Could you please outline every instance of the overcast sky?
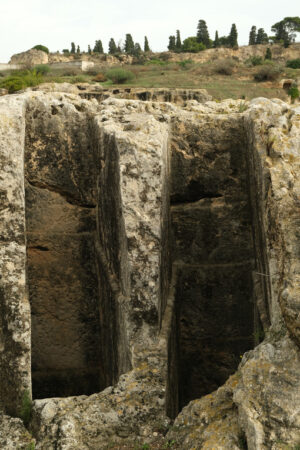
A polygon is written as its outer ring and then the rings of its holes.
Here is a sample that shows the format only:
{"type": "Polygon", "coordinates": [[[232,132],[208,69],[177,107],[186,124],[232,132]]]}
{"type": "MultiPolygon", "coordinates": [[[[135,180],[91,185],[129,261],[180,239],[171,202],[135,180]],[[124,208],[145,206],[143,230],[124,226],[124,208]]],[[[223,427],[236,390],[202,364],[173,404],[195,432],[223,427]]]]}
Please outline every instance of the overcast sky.
{"type": "Polygon", "coordinates": [[[12,54],[27,50],[38,44],[46,45],[51,51],[55,51],[70,47],[71,40],[80,45],[81,50],[86,50],[89,43],[92,47],[96,39],[101,39],[106,52],[109,40],[112,36],[117,42],[124,39],[126,33],[131,33],[135,42],[139,42],[143,45],[144,36],[147,35],[152,51],[166,51],[169,34],[175,34],[176,28],[180,30],[182,39],[196,34],[196,28],[199,19],[205,19],[212,39],[217,29],[220,35],[228,35],[233,22],[237,24],[239,45],[247,45],[249,32],[252,25],[263,27],[269,35],[271,25],[287,16],[295,16],[300,14],[299,0],[203,0],[99,0],[0,0],[0,62],[8,62],[12,54]]]}

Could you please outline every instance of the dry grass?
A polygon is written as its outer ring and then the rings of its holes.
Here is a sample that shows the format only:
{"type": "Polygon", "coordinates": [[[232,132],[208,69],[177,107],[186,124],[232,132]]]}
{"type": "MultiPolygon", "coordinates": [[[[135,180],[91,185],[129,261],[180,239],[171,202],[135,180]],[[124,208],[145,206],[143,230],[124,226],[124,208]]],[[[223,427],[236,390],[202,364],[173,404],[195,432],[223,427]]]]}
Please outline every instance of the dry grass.
{"type": "MultiPolygon", "coordinates": [[[[263,66],[257,67],[250,67],[245,64],[230,60],[215,60],[204,64],[196,63],[183,65],[178,63],[164,61],[160,64],[136,65],[122,66],[122,69],[131,71],[134,75],[133,79],[121,86],[148,88],[160,88],[207,89],[208,93],[216,100],[221,100],[227,98],[237,99],[242,98],[249,99],[260,96],[271,98],[277,97],[286,100],[288,95],[280,88],[277,80],[258,82],[254,80],[254,74],[263,66]]],[[[85,82],[95,82],[94,79],[97,74],[106,72],[107,68],[100,64],[85,74],[76,69],[61,69],[51,70],[51,72],[43,77],[44,82],[50,81],[63,82],[79,82],[79,79],[85,82]]],[[[279,76],[283,78],[295,78],[300,77],[300,69],[285,68],[283,73],[279,76]]],[[[112,84],[111,80],[103,83],[105,85],[119,86],[112,84]]]]}

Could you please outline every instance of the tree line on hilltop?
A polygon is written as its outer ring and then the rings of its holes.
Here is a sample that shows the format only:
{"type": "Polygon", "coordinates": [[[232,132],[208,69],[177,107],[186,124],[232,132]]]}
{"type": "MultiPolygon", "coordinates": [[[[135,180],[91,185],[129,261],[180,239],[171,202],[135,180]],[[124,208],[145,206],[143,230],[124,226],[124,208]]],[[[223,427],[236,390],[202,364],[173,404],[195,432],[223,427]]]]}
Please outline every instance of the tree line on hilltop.
{"type": "MultiPolygon", "coordinates": [[[[238,48],[238,34],[236,24],[232,24],[229,34],[226,36],[219,36],[218,31],[216,31],[214,40],[210,39],[207,25],[205,20],[199,20],[197,28],[196,36],[189,37],[181,41],[180,31],[176,30],[176,35],[170,35],[169,40],[168,48],[170,51],[181,52],[198,52],[205,49],[223,47],[238,48]]],[[[300,31],[300,17],[287,17],[271,26],[271,31],[275,34],[269,37],[263,28],[257,28],[254,24],[251,28],[249,35],[249,45],[276,43],[282,44],[287,48],[291,43],[295,42],[296,33],[300,31]]]]}
{"type": "MultiPolygon", "coordinates": [[[[226,36],[220,36],[217,30],[213,40],[210,38],[208,28],[205,20],[201,19],[198,22],[196,36],[188,37],[182,41],[179,29],[175,35],[170,35],[167,47],[169,51],[178,52],[191,52],[196,53],[209,48],[227,47],[235,49],[238,48],[238,33],[236,24],[232,24],[229,34],[226,36]]],[[[287,17],[271,26],[271,31],[275,34],[269,37],[263,28],[257,28],[254,24],[251,28],[249,35],[249,45],[266,44],[278,43],[288,47],[291,43],[295,42],[296,33],[300,32],[300,17],[287,17]]],[[[134,42],[132,35],[128,33],[125,38],[124,45],[120,42],[116,43],[113,37],[111,38],[108,45],[108,54],[112,55],[125,54],[139,57],[143,54],[151,51],[147,36],[144,37],[144,42],[143,49],[138,42],[134,42]]],[[[96,40],[93,48],[88,44],[87,54],[104,54],[103,46],[101,40],[96,40]]],[[[72,54],[81,54],[80,46],[72,42],[70,49],[63,49],[63,53],[67,55],[72,54]]],[[[33,47],[41,50],[49,52],[47,48],[41,45],[33,47]]]]}
{"type": "MultiPolygon", "coordinates": [[[[133,41],[132,35],[128,33],[125,38],[125,42],[122,47],[121,43],[116,44],[114,38],[111,38],[108,45],[108,53],[112,55],[124,53],[130,55],[139,57],[143,52],[151,52],[148,39],[146,35],[144,38],[144,43],[143,50],[139,43],[133,41]]],[[[87,52],[89,54],[104,54],[103,45],[101,40],[96,40],[93,50],[89,44],[87,52]]],[[[77,47],[73,41],[71,44],[71,49],[63,49],[63,53],[67,55],[70,54],[80,54],[81,52],[79,44],[77,47]]],[[[39,45],[34,48],[40,47],[39,45]]]]}

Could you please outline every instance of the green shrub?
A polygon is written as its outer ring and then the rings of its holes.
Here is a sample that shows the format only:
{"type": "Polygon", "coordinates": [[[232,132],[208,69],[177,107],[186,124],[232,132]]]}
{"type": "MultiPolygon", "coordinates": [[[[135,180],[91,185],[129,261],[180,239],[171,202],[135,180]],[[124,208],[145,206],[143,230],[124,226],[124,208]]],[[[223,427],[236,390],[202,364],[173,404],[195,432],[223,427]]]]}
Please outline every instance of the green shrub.
{"type": "Polygon", "coordinates": [[[34,69],[38,75],[39,74],[44,75],[50,72],[50,70],[51,70],[49,66],[45,64],[39,64],[41,65],[36,65],[34,68],[34,69]]]}
{"type": "Polygon", "coordinates": [[[278,79],[283,71],[282,67],[271,64],[264,64],[254,75],[254,79],[259,82],[266,81],[274,81],[278,79]]]}
{"type": "Polygon", "coordinates": [[[4,88],[8,90],[9,93],[13,93],[20,90],[24,89],[26,86],[25,82],[21,77],[11,76],[4,79],[4,80],[0,82],[0,88],[4,88]]]}
{"type": "Polygon", "coordinates": [[[197,37],[187,37],[183,42],[182,50],[185,52],[188,52],[197,53],[206,49],[206,46],[201,42],[199,43],[197,39],[197,37]]]}
{"type": "Polygon", "coordinates": [[[134,74],[130,71],[124,70],[126,69],[117,68],[115,69],[111,69],[107,71],[105,75],[106,75],[107,79],[112,80],[114,84],[123,84],[123,83],[132,81],[134,77],[134,74]]]}
{"type": "Polygon", "coordinates": [[[272,53],[270,48],[268,47],[266,51],[265,58],[265,60],[272,60],[272,53]]]}
{"type": "Polygon", "coordinates": [[[221,60],[217,60],[213,65],[213,72],[218,74],[227,75],[232,75],[236,66],[236,62],[231,59],[225,59],[221,60]]]}
{"type": "Polygon", "coordinates": [[[23,422],[26,427],[27,427],[30,421],[32,413],[32,401],[28,390],[25,390],[23,394],[21,404],[19,416],[23,422]]]}
{"type": "Polygon", "coordinates": [[[290,88],[288,92],[288,94],[291,98],[292,103],[297,99],[300,97],[300,95],[298,87],[294,86],[290,87],[290,88]]]}
{"type": "Polygon", "coordinates": [[[64,76],[73,76],[80,75],[82,73],[81,69],[77,68],[65,68],[67,69],[63,69],[61,75],[64,76]]]}
{"type": "Polygon", "coordinates": [[[85,83],[87,80],[85,76],[83,75],[79,75],[71,77],[70,82],[71,83],[85,83]]]}
{"type": "Polygon", "coordinates": [[[251,57],[245,62],[249,65],[253,66],[262,65],[263,63],[263,58],[260,56],[253,56],[251,57]]]}
{"type": "Polygon", "coordinates": [[[33,49],[40,50],[48,54],[49,54],[49,49],[45,46],[41,45],[37,45],[33,47],[33,49]]]}
{"type": "Polygon", "coordinates": [[[14,71],[13,74],[7,77],[0,81],[0,88],[8,89],[9,93],[13,93],[20,90],[27,88],[25,87],[35,86],[43,82],[43,77],[41,73],[37,73],[35,69],[32,70],[14,71]]]}
{"type": "Polygon", "coordinates": [[[180,67],[184,69],[188,69],[188,66],[192,65],[194,63],[193,60],[189,59],[181,61],[178,63],[180,67]]]}
{"type": "Polygon", "coordinates": [[[147,65],[155,65],[162,66],[166,64],[166,62],[162,60],[154,58],[150,60],[149,60],[144,64],[147,65]]]}
{"type": "Polygon", "coordinates": [[[300,67],[300,58],[296,58],[298,59],[295,59],[287,61],[286,66],[290,68],[297,69],[299,69],[300,67]]]}
{"type": "Polygon", "coordinates": [[[35,450],[35,444],[36,443],[32,442],[31,443],[27,445],[25,450],[35,450]]]}

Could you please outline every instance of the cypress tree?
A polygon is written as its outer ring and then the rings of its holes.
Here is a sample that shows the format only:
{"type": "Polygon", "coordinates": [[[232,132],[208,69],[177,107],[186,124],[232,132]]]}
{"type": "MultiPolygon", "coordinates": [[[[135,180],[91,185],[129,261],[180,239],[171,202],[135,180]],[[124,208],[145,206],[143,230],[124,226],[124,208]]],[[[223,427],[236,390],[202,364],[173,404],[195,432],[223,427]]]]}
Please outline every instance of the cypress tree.
{"type": "Polygon", "coordinates": [[[169,36],[169,43],[168,47],[169,51],[175,51],[176,47],[176,39],[174,35],[170,35],[172,36],[169,36]]]}
{"type": "Polygon", "coordinates": [[[80,54],[80,47],[78,44],[76,53],[79,54],[80,54]]]}
{"type": "Polygon", "coordinates": [[[132,37],[131,34],[126,34],[125,43],[125,48],[124,46],[125,53],[129,54],[133,54],[134,50],[134,42],[132,37]]]}
{"type": "Polygon", "coordinates": [[[182,45],[181,41],[180,32],[178,29],[176,32],[176,36],[175,49],[176,51],[180,51],[182,49],[182,45]]]}
{"type": "Polygon", "coordinates": [[[213,43],[213,47],[216,48],[220,46],[219,36],[218,35],[218,31],[216,31],[215,34],[215,38],[213,43]]]}
{"type": "Polygon", "coordinates": [[[205,45],[207,47],[205,48],[210,48],[211,44],[211,41],[210,41],[208,29],[205,21],[203,20],[199,20],[197,28],[197,39],[198,43],[201,43],[205,45]]]}
{"type": "Polygon", "coordinates": [[[132,53],[135,57],[139,58],[142,52],[142,49],[139,43],[135,43],[134,46],[133,52],[132,53]]]}
{"type": "Polygon", "coordinates": [[[145,35],[144,42],[144,52],[149,52],[150,50],[150,49],[147,37],[145,35]]]}
{"type": "Polygon", "coordinates": [[[229,36],[228,35],[229,44],[232,48],[238,46],[238,42],[237,40],[238,36],[237,29],[235,24],[232,24],[231,30],[229,36]]]}
{"type": "Polygon", "coordinates": [[[96,39],[95,44],[93,51],[96,53],[97,53],[101,54],[104,53],[103,48],[102,42],[101,40],[97,40],[96,39]]]}
{"type": "Polygon", "coordinates": [[[268,47],[266,51],[265,58],[265,60],[272,60],[272,56],[271,49],[268,47]]]}
{"type": "Polygon", "coordinates": [[[90,45],[88,45],[88,54],[92,55],[90,54],[92,53],[90,45]]]}
{"type": "Polygon", "coordinates": [[[257,32],[256,40],[256,44],[263,44],[268,43],[268,36],[265,32],[263,28],[259,28],[257,32]]]}
{"type": "Polygon", "coordinates": [[[75,43],[73,42],[71,42],[71,53],[73,53],[74,55],[75,51],[75,43]]]}
{"type": "Polygon", "coordinates": [[[256,43],[257,36],[256,33],[256,26],[252,26],[251,29],[249,36],[249,45],[255,45],[256,43]]]}
{"type": "Polygon", "coordinates": [[[118,52],[118,50],[115,42],[113,38],[111,38],[109,42],[109,46],[108,53],[113,55],[114,54],[118,52]]]}

